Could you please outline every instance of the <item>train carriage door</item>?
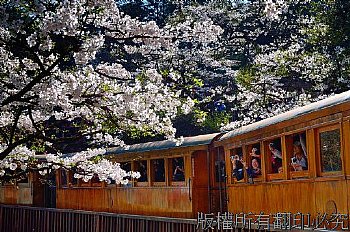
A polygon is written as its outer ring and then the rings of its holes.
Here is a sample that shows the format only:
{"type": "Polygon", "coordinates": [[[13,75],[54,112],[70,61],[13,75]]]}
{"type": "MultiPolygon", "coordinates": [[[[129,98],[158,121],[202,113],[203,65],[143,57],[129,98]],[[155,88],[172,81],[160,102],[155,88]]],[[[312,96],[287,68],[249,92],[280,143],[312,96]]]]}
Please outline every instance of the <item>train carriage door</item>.
{"type": "Polygon", "coordinates": [[[209,206],[209,179],[208,177],[209,169],[207,157],[207,150],[199,150],[192,153],[191,158],[191,172],[190,177],[188,183],[189,191],[189,196],[192,203],[192,207],[193,217],[197,217],[197,212],[208,213],[210,209],[209,206]]]}
{"type": "Polygon", "coordinates": [[[48,208],[55,208],[56,206],[56,179],[55,175],[51,175],[49,179],[44,183],[44,197],[45,201],[44,206],[48,208]]]}
{"type": "Polygon", "coordinates": [[[210,161],[211,159],[211,172],[212,176],[210,178],[210,182],[211,208],[211,212],[227,212],[227,189],[226,182],[227,184],[226,178],[227,178],[226,174],[225,159],[224,151],[223,147],[219,147],[211,149],[210,161]]]}

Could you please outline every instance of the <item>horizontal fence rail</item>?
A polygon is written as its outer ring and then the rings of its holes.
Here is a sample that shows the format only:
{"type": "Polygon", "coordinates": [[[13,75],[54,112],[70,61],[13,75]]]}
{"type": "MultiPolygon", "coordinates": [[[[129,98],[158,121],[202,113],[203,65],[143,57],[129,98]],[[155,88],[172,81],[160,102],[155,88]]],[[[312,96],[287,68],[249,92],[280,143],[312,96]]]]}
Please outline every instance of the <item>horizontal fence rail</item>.
{"type": "Polygon", "coordinates": [[[134,215],[130,215],[96,212],[64,209],[44,208],[13,205],[0,205],[0,231],[3,232],[85,232],[169,232],[196,232],[197,222],[195,219],[183,219],[159,217],[134,215]]]}

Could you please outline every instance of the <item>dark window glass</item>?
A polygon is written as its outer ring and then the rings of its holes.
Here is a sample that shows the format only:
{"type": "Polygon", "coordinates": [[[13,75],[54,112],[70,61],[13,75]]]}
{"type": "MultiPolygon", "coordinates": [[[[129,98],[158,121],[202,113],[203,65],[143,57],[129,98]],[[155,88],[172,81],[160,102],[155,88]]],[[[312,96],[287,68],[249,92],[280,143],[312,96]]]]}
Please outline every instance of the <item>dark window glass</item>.
{"type": "Polygon", "coordinates": [[[136,180],[139,182],[146,182],[148,181],[147,168],[147,161],[145,160],[141,161],[137,161],[136,164],[138,168],[137,169],[137,170],[140,174],[141,175],[139,179],[136,180]]]}
{"type": "Polygon", "coordinates": [[[341,171],[342,169],[341,157],[340,136],[340,129],[335,129],[337,130],[333,130],[320,133],[320,146],[321,160],[322,172],[326,172],[341,171]]]}
{"type": "Polygon", "coordinates": [[[76,168],[72,168],[72,170],[70,172],[70,183],[75,186],[76,185],[78,184],[78,181],[75,177],[74,179],[74,175],[77,171],[77,169],[76,168]]]}
{"type": "Polygon", "coordinates": [[[172,163],[173,176],[172,181],[183,181],[185,180],[184,165],[184,159],[183,157],[179,157],[177,158],[171,159],[172,163]]]}
{"type": "MultiPolygon", "coordinates": [[[[120,162],[120,167],[127,172],[130,172],[131,170],[131,162],[122,162],[121,164],[120,162]]],[[[126,179],[131,180],[131,177],[126,177],[126,179]]]]}
{"type": "Polygon", "coordinates": [[[224,152],[221,146],[219,149],[219,154],[216,154],[215,159],[215,181],[218,182],[224,182],[225,180],[225,167],[224,152]]]}
{"type": "Polygon", "coordinates": [[[67,187],[67,175],[66,170],[62,169],[61,169],[60,173],[61,175],[61,179],[60,177],[61,181],[61,186],[63,187],[67,187]]]}
{"type": "Polygon", "coordinates": [[[121,164],[120,162],[120,167],[127,172],[131,171],[131,163],[129,162],[122,162],[121,164]]]}
{"type": "Polygon", "coordinates": [[[154,182],[165,182],[165,172],[164,163],[164,159],[155,159],[157,160],[152,160],[153,170],[154,178],[154,182]]]}

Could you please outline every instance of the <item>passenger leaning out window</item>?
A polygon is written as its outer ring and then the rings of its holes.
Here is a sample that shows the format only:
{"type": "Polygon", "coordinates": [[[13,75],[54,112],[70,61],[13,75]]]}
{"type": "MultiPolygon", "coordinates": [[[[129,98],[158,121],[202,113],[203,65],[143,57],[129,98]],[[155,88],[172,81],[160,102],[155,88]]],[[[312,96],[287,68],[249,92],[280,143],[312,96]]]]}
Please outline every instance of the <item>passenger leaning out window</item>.
{"type": "Polygon", "coordinates": [[[298,141],[293,144],[293,156],[291,159],[291,164],[294,170],[294,171],[298,171],[307,170],[308,169],[307,158],[307,157],[303,150],[301,143],[298,141]]]}
{"type": "Polygon", "coordinates": [[[236,155],[232,156],[231,155],[232,171],[232,176],[236,178],[237,181],[239,181],[243,179],[244,178],[244,174],[243,170],[244,168],[242,156],[236,155]]]}
{"type": "Polygon", "coordinates": [[[269,149],[271,152],[271,157],[272,169],[273,173],[279,173],[283,172],[282,163],[282,155],[281,151],[279,151],[276,147],[274,143],[269,143],[269,149]]]}

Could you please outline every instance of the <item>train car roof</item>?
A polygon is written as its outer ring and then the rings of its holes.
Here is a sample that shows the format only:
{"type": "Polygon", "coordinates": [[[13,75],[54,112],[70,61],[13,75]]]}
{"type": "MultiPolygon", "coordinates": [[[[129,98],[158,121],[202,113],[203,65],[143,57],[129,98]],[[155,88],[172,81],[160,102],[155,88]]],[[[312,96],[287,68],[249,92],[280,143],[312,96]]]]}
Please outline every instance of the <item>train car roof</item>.
{"type": "Polygon", "coordinates": [[[213,140],[216,136],[220,135],[220,133],[214,133],[212,134],[201,135],[190,137],[184,137],[184,142],[180,145],[176,145],[176,142],[171,140],[167,140],[151,142],[137,144],[131,145],[127,147],[121,147],[109,148],[105,154],[108,155],[119,154],[130,153],[143,152],[159,150],[164,150],[178,148],[195,146],[204,145],[209,145],[213,140]]]}
{"type": "Polygon", "coordinates": [[[335,95],[325,99],[312,103],[302,107],[297,108],[263,120],[233,130],[228,132],[219,138],[218,141],[222,141],[233,137],[253,131],[259,129],[275,124],[295,118],[304,115],[320,110],[334,106],[345,102],[350,101],[350,91],[347,91],[340,94],[335,95]]]}

